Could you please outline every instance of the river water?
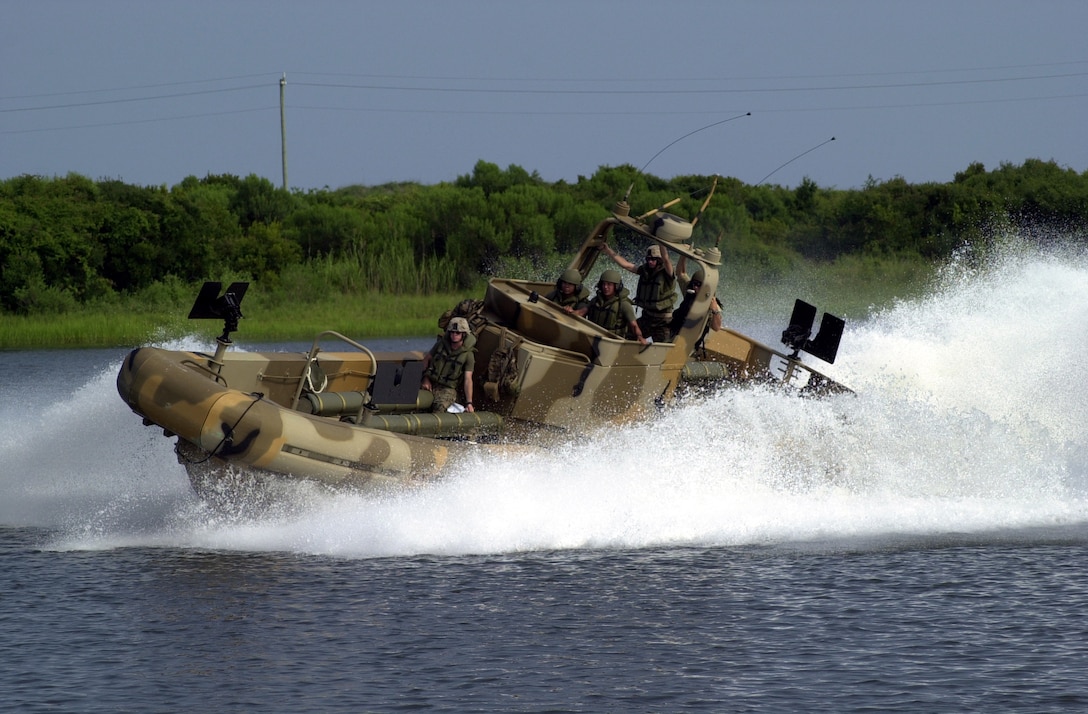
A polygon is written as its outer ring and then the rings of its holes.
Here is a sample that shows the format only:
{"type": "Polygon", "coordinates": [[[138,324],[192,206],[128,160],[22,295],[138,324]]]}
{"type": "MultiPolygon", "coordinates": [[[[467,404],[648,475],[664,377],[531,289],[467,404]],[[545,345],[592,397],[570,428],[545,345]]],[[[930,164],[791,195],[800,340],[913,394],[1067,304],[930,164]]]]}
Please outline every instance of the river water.
{"type": "Polygon", "coordinates": [[[0,699],[10,711],[588,711],[905,711],[1084,711],[1088,704],[1088,382],[1083,364],[1088,320],[1088,258],[1011,248],[983,270],[952,269],[922,299],[904,302],[847,327],[838,362],[827,370],[858,393],[815,402],[761,390],[724,392],[671,409],[655,420],[530,456],[466,461],[445,481],[423,490],[374,498],[301,492],[289,508],[250,518],[211,511],[193,497],[169,441],[126,409],[113,385],[124,350],[0,351],[0,699]]]}

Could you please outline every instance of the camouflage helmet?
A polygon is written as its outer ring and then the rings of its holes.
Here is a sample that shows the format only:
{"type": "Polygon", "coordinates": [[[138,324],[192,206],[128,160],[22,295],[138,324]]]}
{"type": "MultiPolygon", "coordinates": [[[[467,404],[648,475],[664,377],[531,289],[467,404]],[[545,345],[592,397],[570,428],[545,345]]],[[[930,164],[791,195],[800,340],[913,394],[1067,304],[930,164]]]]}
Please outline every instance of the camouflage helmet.
{"type": "Polygon", "coordinates": [[[650,245],[647,249],[645,257],[648,258],[656,258],[661,259],[661,254],[660,247],[655,244],[654,245],[650,245]]]}
{"type": "Polygon", "coordinates": [[[561,282],[565,282],[574,285],[579,285],[582,281],[581,273],[577,270],[569,267],[568,269],[564,270],[559,279],[561,282]]]}
{"type": "Polygon", "coordinates": [[[446,330],[448,332],[458,332],[467,333],[470,331],[468,321],[462,317],[455,317],[449,320],[446,330]]]}
{"type": "Polygon", "coordinates": [[[608,282],[616,284],[618,288],[622,283],[622,278],[618,270],[614,269],[608,269],[603,272],[599,281],[598,286],[602,283],[608,282]]]}

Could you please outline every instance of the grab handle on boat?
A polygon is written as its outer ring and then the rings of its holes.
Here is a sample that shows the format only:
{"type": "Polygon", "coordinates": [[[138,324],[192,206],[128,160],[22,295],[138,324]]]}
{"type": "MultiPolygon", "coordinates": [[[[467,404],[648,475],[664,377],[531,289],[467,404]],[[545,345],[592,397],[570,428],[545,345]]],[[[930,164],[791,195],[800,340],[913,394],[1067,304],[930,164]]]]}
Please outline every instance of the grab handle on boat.
{"type": "Polygon", "coordinates": [[[307,361],[295,392],[291,405],[292,410],[297,409],[305,382],[305,378],[320,351],[319,343],[323,337],[335,337],[349,344],[368,355],[370,359],[370,371],[368,375],[368,381],[373,382],[377,369],[377,361],[375,355],[370,349],[340,333],[332,330],[320,332],[315,338],[307,357],[307,361]]]}
{"type": "MultiPolygon", "coordinates": [[[[221,376],[220,372],[200,362],[188,359],[183,359],[180,363],[184,365],[206,373],[215,381],[221,384],[225,387],[229,387],[226,379],[221,376]]],[[[223,365],[220,362],[219,367],[223,365]]]]}

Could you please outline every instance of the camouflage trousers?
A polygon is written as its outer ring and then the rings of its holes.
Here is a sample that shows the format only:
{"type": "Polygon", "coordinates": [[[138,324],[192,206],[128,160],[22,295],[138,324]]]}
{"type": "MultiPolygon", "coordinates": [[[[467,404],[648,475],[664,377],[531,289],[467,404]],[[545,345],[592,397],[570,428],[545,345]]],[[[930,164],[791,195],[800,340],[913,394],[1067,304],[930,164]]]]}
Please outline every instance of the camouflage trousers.
{"type": "Polygon", "coordinates": [[[640,330],[645,338],[653,338],[654,343],[663,342],[670,342],[672,338],[672,334],[670,326],[672,316],[672,312],[652,312],[643,310],[642,314],[637,320],[640,330]]]}
{"type": "Polygon", "coordinates": [[[449,406],[457,401],[458,394],[456,389],[434,385],[432,389],[433,398],[432,413],[442,412],[446,412],[449,406]]]}

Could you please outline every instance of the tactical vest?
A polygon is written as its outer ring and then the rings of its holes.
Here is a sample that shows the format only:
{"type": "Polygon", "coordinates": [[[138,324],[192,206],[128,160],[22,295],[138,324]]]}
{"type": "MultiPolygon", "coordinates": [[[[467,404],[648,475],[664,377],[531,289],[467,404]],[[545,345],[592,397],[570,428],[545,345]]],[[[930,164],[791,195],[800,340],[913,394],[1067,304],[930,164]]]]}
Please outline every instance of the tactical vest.
{"type": "Polygon", "coordinates": [[[662,269],[651,271],[644,265],[638,269],[639,278],[634,303],[646,310],[657,312],[666,312],[671,310],[676,299],[675,284],[675,278],[662,269]]]}
{"type": "Polygon", "coordinates": [[[576,308],[579,303],[587,301],[590,296],[589,290],[582,285],[578,285],[576,290],[572,294],[568,296],[563,295],[558,286],[544,297],[562,307],[569,307],[576,308]]]}
{"type": "Polygon", "coordinates": [[[456,389],[464,373],[468,356],[474,351],[476,343],[476,337],[470,333],[465,336],[464,345],[454,352],[447,338],[443,336],[438,342],[425,375],[430,379],[432,383],[443,387],[456,389]]]}
{"type": "Polygon", "coordinates": [[[592,322],[621,337],[626,337],[628,325],[624,322],[620,308],[624,301],[630,302],[628,297],[629,291],[625,287],[610,299],[605,300],[602,294],[598,293],[591,302],[586,317],[592,322]]]}

